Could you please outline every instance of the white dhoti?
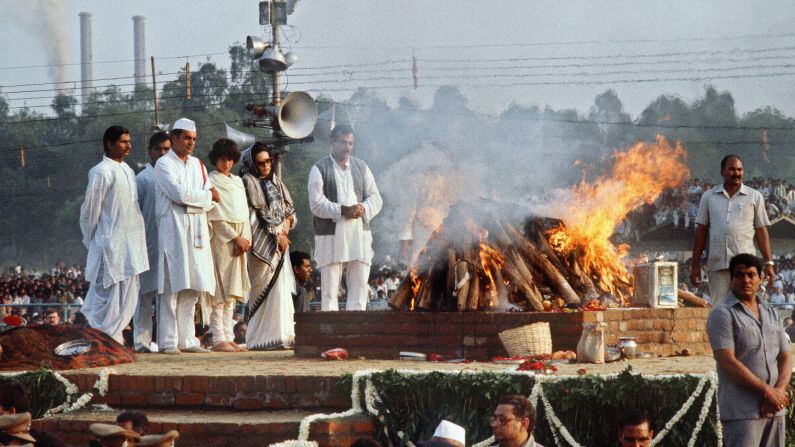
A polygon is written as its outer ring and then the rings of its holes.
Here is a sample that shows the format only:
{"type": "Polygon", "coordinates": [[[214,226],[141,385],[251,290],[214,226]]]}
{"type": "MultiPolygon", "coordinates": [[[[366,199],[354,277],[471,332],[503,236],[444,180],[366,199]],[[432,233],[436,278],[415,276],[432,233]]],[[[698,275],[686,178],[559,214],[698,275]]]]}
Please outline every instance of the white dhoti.
{"type": "Polygon", "coordinates": [[[343,271],[344,269],[346,274],[347,298],[346,310],[351,311],[366,311],[367,301],[368,278],[370,271],[370,265],[366,263],[358,261],[351,261],[344,263],[333,263],[320,267],[321,275],[321,311],[335,311],[339,310],[338,301],[338,293],[343,271]]]}
{"type": "Polygon", "coordinates": [[[194,290],[186,289],[176,293],[165,293],[161,296],[158,308],[158,343],[160,351],[176,348],[181,350],[201,346],[195,335],[195,306],[198,301],[200,292],[194,290]]]}
{"type": "Polygon", "coordinates": [[[139,278],[137,274],[129,278],[115,283],[106,288],[92,282],[81,310],[91,327],[103,331],[119,343],[124,344],[122,333],[133,317],[138,300],[139,284],[139,278]]]}
{"type": "Polygon", "coordinates": [[[153,306],[156,303],[157,291],[153,290],[147,293],[141,294],[135,312],[133,320],[134,332],[134,346],[136,350],[144,348],[150,349],[151,343],[153,340],[152,334],[153,330],[153,306]]]}

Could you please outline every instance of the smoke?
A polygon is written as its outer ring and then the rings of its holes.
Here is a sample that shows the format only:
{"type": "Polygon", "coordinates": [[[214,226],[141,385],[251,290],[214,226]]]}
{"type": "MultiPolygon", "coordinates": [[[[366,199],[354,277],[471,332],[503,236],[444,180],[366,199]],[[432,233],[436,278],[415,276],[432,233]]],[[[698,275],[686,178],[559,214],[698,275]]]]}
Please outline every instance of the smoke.
{"type": "Polygon", "coordinates": [[[7,17],[14,19],[17,25],[27,28],[31,34],[40,40],[46,55],[46,64],[51,65],[49,69],[49,76],[53,82],[64,82],[68,80],[66,63],[68,63],[69,45],[68,35],[66,28],[67,2],[63,1],[31,0],[8,2],[4,5],[7,17]]]}
{"type": "Polygon", "coordinates": [[[526,217],[532,213],[549,216],[544,211],[556,197],[548,194],[556,188],[567,189],[581,177],[582,166],[600,158],[606,150],[600,142],[598,129],[591,141],[569,137],[581,131],[581,125],[540,119],[544,113],[553,119],[556,112],[514,106],[500,116],[482,115],[468,108],[465,97],[452,88],[437,96],[430,109],[419,109],[408,101],[402,101],[398,109],[391,109],[378,99],[359,96],[351,101],[362,105],[352,110],[339,110],[337,122],[345,122],[345,116],[355,116],[356,144],[355,155],[365,160],[372,169],[384,200],[384,208],[373,223],[375,262],[380,262],[387,254],[394,259],[399,253],[399,241],[411,236],[414,256],[456,203],[467,203],[466,213],[476,219],[489,219],[498,211],[507,221],[526,217]]]}

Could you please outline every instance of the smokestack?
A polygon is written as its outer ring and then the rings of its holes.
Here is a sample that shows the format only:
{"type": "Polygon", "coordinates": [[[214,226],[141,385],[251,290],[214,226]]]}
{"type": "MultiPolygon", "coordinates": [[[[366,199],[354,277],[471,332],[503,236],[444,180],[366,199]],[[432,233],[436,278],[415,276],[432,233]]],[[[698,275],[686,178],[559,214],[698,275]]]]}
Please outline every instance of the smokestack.
{"type": "Polygon", "coordinates": [[[80,21],[80,37],[81,59],[81,89],[82,101],[85,102],[93,89],[93,64],[91,20],[92,14],[85,12],[79,13],[80,21]]]}
{"type": "Polygon", "coordinates": [[[145,17],[140,15],[132,17],[134,24],[134,63],[135,71],[134,73],[136,86],[145,84],[146,82],[145,39],[145,32],[144,23],[145,17]]]}

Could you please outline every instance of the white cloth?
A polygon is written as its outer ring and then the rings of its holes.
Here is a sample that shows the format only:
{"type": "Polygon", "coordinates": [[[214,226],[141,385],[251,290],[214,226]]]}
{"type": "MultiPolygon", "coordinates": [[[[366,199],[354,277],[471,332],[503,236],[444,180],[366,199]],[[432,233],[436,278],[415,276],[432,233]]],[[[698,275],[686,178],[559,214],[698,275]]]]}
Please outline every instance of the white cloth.
{"type": "Polygon", "coordinates": [[[221,200],[207,214],[209,226],[216,279],[216,289],[213,294],[211,305],[220,304],[231,298],[242,302],[246,301],[250,288],[250,282],[247,269],[247,255],[234,256],[235,244],[233,240],[239,236],[251,241],[251,228],[249,220],[249,211],[244,186],[240,176],[228,177],[215,171],[209,175],[218,192],[221,200]]]}
{"type": "Polygon", "coordinates": [[[206,214],[213,206],[211,191],[212,184],[201,161],[190,155],[184,163],[171,149],[167,154],[159,158],[156,164],[154,176],[157,187],[156,207],[158,218],[158,292],[163,293],[173,294],[186,289],[214,293],[216,287],[206,214]]]}
{"type": "Polygon", "coordinates": [[[359,261],[353,261],[346,263],[335,263],[320,267],[321,277],[321,311],[335,311],[339,310],[338,299],[338,292],[344,266],[346,276],[347,295],[346,302],[346,311],[353,311],[366,310],[368,298],[368,292],[370,288],[367,283],[370,270],[370,265],[359,261]]]}
{"type": "Polygon", "coordinates": [[[157,289],[158,255],[158,238],[157,229],[156,196],[157,190],[154,178],[154,168],[151,164],[147,163],[145,169],[138,174],[135,179],[137,184],[138,202],[144,220],[145,228],[146,244],[149,266],[149,270],[145,271],[140,274],[140,294],[146,294],[157,289]]]}
{"type": "Polygon", "coordinates": [[[373,257],[371,232],[364,230],[363,221],[370,222],[381,210],[383,202],[372,174],[368,166],[365,174],[363,195],[364,199],[361,204],[365,210],[363,219],[346,219],[341,216],[341,205],[350,206],[358,203],[354,190],[353,179],[350,166],[342,168],[334,161],[334,172],[337,189],[337,202],[332,202],[323,194],[323,179],[319,169],[315,166],[311,167],[308,183],[308,194],[310,209],[314,215],[321,218],[331,219],[336,222],[335,235],[331,236],[315,236],[314,258],[319,267],[338,262],[359,261],[370,265],[373,257]]]}
{"type": "Polygon", "coordinates": [[[88,251],[86,266],[85,280],[93,284],[97,283],[105,288],[145,271],[149,268],[146,252],[146,244],[143,218],[137,202],[137,190],[134,172],[125,162],[118,163],[104,156],[103,160],[89,171],[89,179],[84,201],[80,211],[80,225],[84,244],[88,251]]]}
{"type": "MultiPolygon", "coordinates": [[[[288,347],[293,344],[295,335],[294,322],[294,308],[292,298],[296,284],[289,257],[289,252],[285,252],[284,263],[264,304],[250,318],[246,335],[246,346],[250,349],[261,349],[283,345],[288,347]]],[[[260,293],[269,285],[262,280],[272,276],[265,274],[271,267],[254,256],[250,256],[249,265],[252,281],[251,293],[260,293]]]]}
{"type": "Polygon", "coordinates": [[[233,316],[236,300],[230,299],[220,302],[214,302],[212,305],[212,311],[210,319],[210,328],[212,335],[212,345],[216,346],[221,343],[226,342],[234,342],[233,321],[233,316]]]}
{"type": "Polygon", "coordinates": [[[153,307],[159,300],[155,289],[145,293],[140,292],[138,303],[136,307],[133,319],[133,333],[134,347],[136,350],[144,348],[151,349],[153,329],[153,307]]]}
{"type": "Polygon", "coordinates": [[[99,284],[92,283],[87,294],[85,302],[80,311],[84,314],[90,326],[107,334],[119,343],[124,344],[122,333],[133,317],[138,299],[139,287],[139,280],[138,275],[134,275],[129,278],[115,283],[106,288],[99,284]]]}
{"type": "Polygon", "coordinates": [[[708,283],[713,306],[723,302],[729,295],[731,291],[731,276],[728,269],[722,269],[724,270],[710,271],[708,273],[708,283]]]}
{"type": "Polygon", "coordinates": [[[158,308],[158,345],[161,350],[174,348],[185,349],[200,346],[200,342],[195,336],[195,329],[194,316],[195,306],[198,300],[199,292],[192,290],[186,289],[176,293],[166,293],[161,296],[158,308]]]}
{"type": "Polygon", "coordinates": [[[341,216],[341,205],[350,206],[358,203],[355,193],[351,168],[348,163],[343,169],[335,160],[333,164],[337,195],[337,202],[332,202],[323,194],[323,178],[316,165],[310,171],[308,183],[308,194],[310,209],[315,216],[336,221],[335,235],[315,235],[314,259],[321,271],[321,295],[327,303],[323,310],[338,309],[337,292],[342,270],[347,264],[349,271],[353,268],[356,272],[354,283],[347,282],[348,298],[347,310],[351,310],[352,301],[356,310],[365,310],[367,301],[367,277],[374,253],[372,249],[372,232],[364,229],[363,222],[370,222],[382,209],[383,201],[369,167],[365,171],[362,207],[366,210],[362,219],[347,219],[341,216]],[[324,267],[334,265],[335,278],[323,278],[324,267]],[[367,271],[362,281],[357,280],[361,277],[363,269],[367,271]],[[353,264],[364,264],[365,267],[353,264]]]}

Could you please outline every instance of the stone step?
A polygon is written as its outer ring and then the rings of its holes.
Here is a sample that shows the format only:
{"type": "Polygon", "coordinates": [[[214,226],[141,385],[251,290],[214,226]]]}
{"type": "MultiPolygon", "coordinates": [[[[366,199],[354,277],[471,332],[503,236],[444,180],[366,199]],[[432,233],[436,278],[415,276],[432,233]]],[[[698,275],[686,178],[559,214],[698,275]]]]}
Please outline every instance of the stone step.
{"type": "MultiPolygon", "coordinates": [[[[197,409],[169,409],[135,408],[148,416],[150,433],[164,433],[170,430],[179,430],[180,436],[177,445],[188,446],[219,447],[231,445],[238,447],[263,447],[273,443],[297,438],[299,426],[301,419],[316,412],[295,410],[275,411],[236,411],[197,409]]],[[[33,427],[39,430],[47,431],[63,440],[68,446],[83,447],[92,439],[87,427],[93,423],[113,423],[121,410],[98,411],[82,410],[74,413],[57,415],[33,421],[33,427]]],[[[318,441],[321,447],[346,447],[358,437],[372,435],[375,427],[369,418],[362,416],[354,416],[349,418],[314,422],[310,428],[311,439],[318,441]]]]}
{"type": "Polygon", "coordinates": [[[153,407],[209,408],[247,411],[328,408],[338,411],[350,408],[351,404],[349,396],[344,396],[338,389],[339,376],[279,375],[275,374],[259,375],[254,370],[247,375],[215,375],[225,367],[220,363],[217,371],[188,370],[182,375],[153,371],[150,376],[122,371],[109,375],[107,394],[101,397],[93,388],[98,376],[96,371],[64,372],[64,376],[77,385],[81,392],[93,391],[95,397],[91,403],[102,403],[115,407],[122,406],[126,408],[153,407]]]}

